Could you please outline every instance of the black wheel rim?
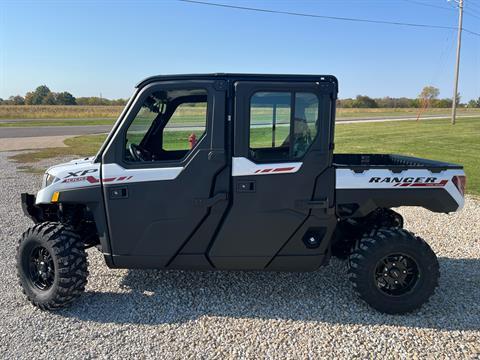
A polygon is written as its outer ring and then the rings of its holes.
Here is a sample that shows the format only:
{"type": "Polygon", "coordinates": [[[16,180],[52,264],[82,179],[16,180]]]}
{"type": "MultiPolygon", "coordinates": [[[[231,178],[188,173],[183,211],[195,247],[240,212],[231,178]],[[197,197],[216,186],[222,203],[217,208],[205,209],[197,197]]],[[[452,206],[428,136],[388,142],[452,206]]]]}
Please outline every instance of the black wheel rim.
{"type": "Polygon", "coordinates": [[[55,277],[55,269],[53,259],[49,251],[45,247],[40,246],[33,248],[30,255],[29,264],[29,271],[30,279],[33,285],[38,289],[46,291],[53,285],[55,277]]]}
{"type": "Polygon", "coordinates": [[[418,281],[420,274],[417,263],[409,256],[402,254],[393,254],[385,257],[378,262],[375,272],[375,284],[380,291],[391,296],[400,296],[409,292],[414,288],[418,281]]]}

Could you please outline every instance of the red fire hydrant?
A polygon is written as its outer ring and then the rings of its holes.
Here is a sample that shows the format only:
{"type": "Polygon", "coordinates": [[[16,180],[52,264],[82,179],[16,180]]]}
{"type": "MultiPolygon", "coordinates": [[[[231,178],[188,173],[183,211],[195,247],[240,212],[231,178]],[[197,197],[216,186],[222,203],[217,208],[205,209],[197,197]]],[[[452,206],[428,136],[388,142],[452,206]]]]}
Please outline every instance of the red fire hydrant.
{"type": "Polygon", "coordinates": [[[188,138],[189,146],[190,144],[190,149],[193,149],[197,142],[197,139],[195,134],[193,132],[188,138]]]}

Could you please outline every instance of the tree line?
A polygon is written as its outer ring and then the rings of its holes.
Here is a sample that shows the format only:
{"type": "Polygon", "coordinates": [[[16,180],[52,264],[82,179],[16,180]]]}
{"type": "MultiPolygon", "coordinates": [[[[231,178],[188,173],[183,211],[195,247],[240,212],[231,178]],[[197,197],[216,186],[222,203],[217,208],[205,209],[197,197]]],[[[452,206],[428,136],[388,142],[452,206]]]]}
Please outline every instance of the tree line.
{"type": "MultiPolygon", "coordinates": [[[[373,98],[363,95],[359,95],[355,98],[337,99],[337,107],[342,108],[420,108],[424,107],[443,108],[450,108],[452,105],[452,99],[448,98],[438,98],[440,93],[439,89],[432,86],[425,86],[417,98],[409,98],[405,97],[395,98],[389,97],[377,98],[373,98]]],[[[128,99],[116,99],[112,100],[100,97],[74,97],[70,92],[52,92],[45,84],[37,87],[34,91],[28,92],[24,97],[19,95],[11,96],[5,100],[0,98],[0,105],[125,105],[128,99]]],[[[471,100],[467,103],[460,103],[460,94],[457,95],[457,105],[461,107],[480,108],[480,98],[471,100]]]]}
{"type": "Polygon", "coordinates": [[[126,99],[116,99],[112,100],[99,97],[75,97],[70,93],[65,91],[63,92],[52,92],[45,84],[37,87],[34,91],[28,92],[23,96],[19,95],[11,96],[7,99],[0,99],[0,105],[125,105],[127,101],[126,99]]]}
{"type": "MultiPolygon", "coordinates": [[[[450,98],[438,98],[440,92],[438,88],[431,86],[425,86],[417,98],[409,98],[405,97],[395,98],[390,97],[376,98],[372,98],[362,95],[358,95],[355,99],[350,98],[337,100],[337,107],[342,108],[420,108],[424,107],[441,108],[448,108],[452,107],[453,100],[450,98]]],[[[457,96],[457,106],[473,108],[480,108],[480,98],[471,100],[467,103],[461,103],[460,101],[461,97],[459,93],[457,96]]]]}

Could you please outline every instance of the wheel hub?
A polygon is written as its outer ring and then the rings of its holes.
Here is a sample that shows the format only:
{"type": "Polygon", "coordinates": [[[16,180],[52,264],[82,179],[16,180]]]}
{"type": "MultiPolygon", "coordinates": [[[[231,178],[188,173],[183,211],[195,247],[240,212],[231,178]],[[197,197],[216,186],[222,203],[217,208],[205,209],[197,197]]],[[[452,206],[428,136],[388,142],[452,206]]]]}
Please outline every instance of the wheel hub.
{"type": "Polygon", "coordinates": [[[54,268],[55,270],[53,259],[49,251],[45,247],[39,246],[32,250],[30,257],[29,270],[30,275],[30,279],[35,287],[41,290],[47,290],[53,285],[54,281],[54,268]]]}
{"type": "Polygon", "coordinates": [[[390,255],[382,259],[377,265],[375,275],[375,281],[377,288],[388,295],[397,296],[402,295],[410,291],[415,285],[419,276],[418,266],[413,259],[405,255],[399,254],[393,254],[395,255],[390,255]]]}

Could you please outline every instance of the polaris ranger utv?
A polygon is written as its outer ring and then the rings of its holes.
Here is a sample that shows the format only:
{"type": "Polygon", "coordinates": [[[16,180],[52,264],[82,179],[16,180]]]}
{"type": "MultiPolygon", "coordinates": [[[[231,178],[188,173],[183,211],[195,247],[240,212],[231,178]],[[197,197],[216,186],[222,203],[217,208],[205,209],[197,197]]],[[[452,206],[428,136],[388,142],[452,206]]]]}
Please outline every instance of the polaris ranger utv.
{"type": "Polygon", "coordinates": [[[437,258],[425,241],[404,229],[402,216],[389,208],[403,206],[420,206],[435,212],[449,213],[463,208],[465,176],[462,166],[398,155],[363,154],[334,154],[335,105],[339,83],[334,76],[295,75],[209,74],[160,76],[148,78],[140,83],[96,156],[51,167],[45,172],[42,189],[35,195],[22,194],[23,211],[36,223],[21,236],[17,251],[18,275],[25,294],[32,303],[42,309],[54,310],[68,304],[84,291],[88,275],[85,249],[95,246],[101,251],[109,268],[136,268],[226,270],[311,271],[327,263],[331,256],[348,257],[348,276],[359,296],[374,308],[386,313],[406,313],[418,308],[433,294],[440,273],[437,258]]]}

